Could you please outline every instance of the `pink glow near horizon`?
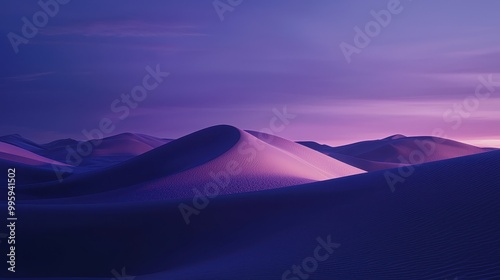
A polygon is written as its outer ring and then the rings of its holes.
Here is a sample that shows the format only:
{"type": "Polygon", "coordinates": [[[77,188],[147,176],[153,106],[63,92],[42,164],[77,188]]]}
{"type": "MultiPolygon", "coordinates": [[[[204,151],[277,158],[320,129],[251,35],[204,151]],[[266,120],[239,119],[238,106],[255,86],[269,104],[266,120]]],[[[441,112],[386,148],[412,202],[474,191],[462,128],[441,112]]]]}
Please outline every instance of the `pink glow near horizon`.
{"type": "MultiPolygon", "coordinates": [[[[489,146],[498,146],[499,132],[500,84],[500,38],[497,34],[499,1],[488,0],[472,2],[447,0],[430,2],[421,1],[405,2],[403,11],[360,53],[352,56],[352,63],[347,63],[343,53],[338,47],[342,42],[353,43],[355,26],[363,26],[371,19],[370,10],[385,8],[386,4],[368,0],[357,1],[355,5],[348,1],[252,1],[252,5],[241,6],[222,24],[210,5],[197,1],[167,1],[153,0],[149,6],[111,1],[101,5],[98,13],[93,4],[85,2],[65,6],[65,17],[48,25],[28,44],[20,46],[20,53],[16,56],[9,44],[0,45],[3,61],[0,79],[2,83],[2,104],[9,104],[0,110],[0,118],[9,121],[0,124],[0,135],[18,133],[37,142],[45,142],[62,138],[82,139],[82,129],[95,129],[103,117],[116,120],[117,116],[110,108],[111,102],[141,83],[146,65],[158,65],[172,75],[133,110],[127,118],[116,122],[116,130],[106,136],[124,132],[141,133],[159,137],[176,138],[213,125],[230,124],[242,129],[257,130],[268,127],[273,108],[287,106],[297,117],[279,136],[292,140],[308,140],[338,145],[370,139],[381,139],[393,134],[416,135],[430,135],[434,128],[442,128],[450,139],[489,146]],[[481,77],[494,77],[481,91],[495,87],[488,99],[482,100],[472,112],[458,113],[454,106],[465,102],[476,92],[481,77]],[[463,120],[456,128],[457,116],[463,120]],[[99,13],[115,15],[103,18],[99,13]],[[453,112],[442,118],[449,109],[453,112]]],[[[5,30],[20,31],[19,18],[32,13],[30,5],[25,3],[0,11],[5,19],[5,30]]]]}

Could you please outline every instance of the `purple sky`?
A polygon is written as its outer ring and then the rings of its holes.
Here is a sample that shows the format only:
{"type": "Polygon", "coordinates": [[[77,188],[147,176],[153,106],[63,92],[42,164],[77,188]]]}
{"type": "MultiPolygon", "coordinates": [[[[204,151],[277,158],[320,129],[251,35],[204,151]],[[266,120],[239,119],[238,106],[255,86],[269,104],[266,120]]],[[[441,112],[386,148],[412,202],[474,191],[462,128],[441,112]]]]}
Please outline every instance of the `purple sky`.
{"type": "Polygon", "coordinates": [[[97,128],[100,120],[105,117],[112,119],[117,128],[112,134],[129,131],[163,137],[176,138],[211,125],[226,123],[243,129],[258,130],[268,127],[273,114],[272,109],[287,106],[289,112],[298,116],[278,135],[293,140],[311,140],[337,145],[368,139],[381,138],[398,133],[408,135],[430,135],[435,128],[442,128],[450,138],[482,146],[500,146],[500,87],[486,99],[480,100],[474,110],[466,111],[457,126],[458,113],[449,113],[447,122],[442,115],[473,95],[479,83],[478,77],[492,75],[494,81],[500,81],[500,18],[498,14],[500,3],[494,0],[474,1],[401,1],[402,13],[392,16],[392,21],[358,54],[353,54],[351,63],[347,63],[339,47],[342,42],[353,44],[355,26],[363,27],[373,18],[369,11],[385,9],[389,0],[338,1],[324,0],[283,0],[269,1],[245,0],[220,20],[211,1],[127,1],[73,1],[67,4],[27,43],[19,45],[19,52],[15,54],[7,35],[11,32],[21,35],[22,17],[32,18],[33,14],[41,9],[37,1],[5,2],[0,10],[2,34],[0,76],[1,97],[0,110],[0,135],[15,133],[39,142],[70,137],[82,140],[81,130],[97,128]],[[147,64],[154,68],[157,64],[171,75],[130,112],[130,116],[120,121],[110,109],[112,102],[142,82],[147,64]]]}

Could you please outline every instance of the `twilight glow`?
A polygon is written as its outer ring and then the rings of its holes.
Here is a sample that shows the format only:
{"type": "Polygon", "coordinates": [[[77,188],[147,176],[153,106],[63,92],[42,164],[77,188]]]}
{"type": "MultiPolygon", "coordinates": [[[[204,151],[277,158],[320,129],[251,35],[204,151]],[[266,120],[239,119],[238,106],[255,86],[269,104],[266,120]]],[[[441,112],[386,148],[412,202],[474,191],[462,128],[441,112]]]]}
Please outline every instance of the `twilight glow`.
{"type": "Polygon", "coordinates": [[[0,74],[0,167],[2,224],[0,231],[0,279],[94,280],[98,279],[179,280],[236,279],[240,280],[357,279],[500,279],[500,129],[500,32],[500,1],[336,0],[187,0],[170,1],[35,0],[29,1],[5,1],[0,12],[2,34],[0,74]]]}
{"type": "Polygon", "coordinates": [[[497,28],[500,24],[499,1],[400,1],[402,12],[392,16],[391,22],[360,53],[354,54],[348,64],[339,46],[343,41],[353,45],[356,25],[362,28],[374,18],[369,11],[386,9],[388,1],[303,1],[299,0],[245,1],[220,19],[211,1],[167,1],[153,0],[139,6],[121,1],[73,1],[60,7],[60,11],[26,44],[20,44],[16,55],[7,35],[11,32],[22,35],[23,17],[30,19],[40,8],[34,1],[7,6],[0,10],[4,40],[0,46],[2,59],[0,75],[2,97],[0,116],[0,135],[16,133],[41,143],[67,137],[82,139],[81,130],[96,128],[102,118],[112,119],[117,127],[112,134],[130,131],[173,139],[212,125],[229,124],[243,129],[258,130],[268,127],[274,108],[284,108],[297,117],[279,135],[291,140],[310,140],[337,145],[396,134],[413,135],[430,135],[435,128],[442,128],[449,138],[481,146],[500,147],[499,115],[500,97],[500,39],[497,28]],[[111,109],[113,102],[143,82],[147,65],[171,73],[123,118],[111,109]],[[486,99],[471,99],[477,88],[489,75],[496,86],[486,99]]]}

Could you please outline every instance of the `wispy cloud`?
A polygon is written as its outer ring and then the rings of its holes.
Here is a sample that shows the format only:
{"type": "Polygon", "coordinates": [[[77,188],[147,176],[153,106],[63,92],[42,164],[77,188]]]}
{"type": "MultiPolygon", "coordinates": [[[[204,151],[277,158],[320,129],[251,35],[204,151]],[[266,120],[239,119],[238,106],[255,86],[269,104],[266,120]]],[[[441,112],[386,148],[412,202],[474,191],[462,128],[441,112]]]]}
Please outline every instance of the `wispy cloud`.
{"type": "Polygon", "coordinates": [[[43,30],[42,33],[46,35],[55,36],[75,35],[99,37],[169,37],[192,36],[205,36],[208,34],[201,32],[199,27],[191,25],[166,23],[164,22],[152,22],[133,20],[120,20],[118,21],[94,21],[82,23],[78,23],[61,26],[50,27],[43,30]]]}
{"type": "MultiPolygon", "coordinates": [[[[412,117],[427,118],[442,121],[443,113],[451,108],[456,104],[463,103],[466,96],[450,99],[409,100],[349,100],[339,101],[329,104],[329,103],[291,106],[295,112],[299,112],[303,114],[329,116],[345,116],[346,118],[354,116],[397,118],[408,118],[412,117]]],[[[491,98],[486,102],[481,102],[479,110],[473,112],[473,118],[475,119],[500,121],[500,115],[496,113],[500,104],[500,98],[491,98]]]]}
{"type": "Polygon", "coordinates": [[[43,77],[54,73],[56,72],[40,72],[38,73],[22,74],[13,76],[3,77],[0,79],[16,82],[24,82],[38,80],[43,77]]]}

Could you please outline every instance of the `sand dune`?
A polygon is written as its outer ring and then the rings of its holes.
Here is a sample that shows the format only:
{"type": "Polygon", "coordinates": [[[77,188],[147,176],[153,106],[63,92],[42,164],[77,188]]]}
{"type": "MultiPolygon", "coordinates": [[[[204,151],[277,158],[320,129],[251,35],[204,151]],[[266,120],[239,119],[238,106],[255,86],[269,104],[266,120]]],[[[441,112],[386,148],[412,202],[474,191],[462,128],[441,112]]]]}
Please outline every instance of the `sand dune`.
{"type": "Polygon", "coordinates": [[[378,170],[419,163],[429,162],[470,155],[492,151],[492,149],[481,148],[447,139],[436,137],[421,136],[417,137],[407,137],[399,134],[379,140],[365,141],[337,147],[331,147],[327,145],[322,145],[315,142],[298,142],[301,144],[349,164],[368,171],[378,170]]]}
{"type": "Polygon", "coordinates": [[[47,165],[51,164],[65,166],[69,166],[67,164],[44,157],[34,153],[28,150],[21,148],[17,146],[2,142],[0,142],[0,159],[13,162],[15,163],[19,163],[27,165],[47,165]]]}
{"type": "Polygon", "coordinates": [[[0,170],[6,170],[10,168],[18,168],[23,175],[16,179],[16,183],[19,185],[32,184],[36,184],[58,180],[53,168],[53,166],[57,166],[60,168],[71,167],[68,164],[44,157],[23,148],[3,142],[0,142],[0,170]]]}
{"type": "MultiPolygon", "coordinates": [[[[497,279],[500,275],[499,256],[500,238],[500,150],[488,151],[448,140],[439,141],[425,163],[414,167],[414,172],[398,183],[394,193],[386,180],[385,172],[400,173],[398,158],[409,156],[427,137],[405,137],[401,135],[334,148],[311,142],[298,144],[279,137],[221,125],[204,129],[170,142],[137,134],[123,134],[104,139],[87,162],[78,166],[61,183],[54,178],[53,166],[68,167],[44,154],[59,158],[67,146],[77,145],[76,140],[64,139],[41,145],[19,137],[0,138],[0,166],[17,168],[16,211],[23,221],[16,224],[18,265],[14,279],[111,279],[126,268],[126,275],[146,280],[279,279],[301,279],[284,273],[315,254],[318,243],[328,255],[307,273],[308,279],[463,279],[497,279]],[[194,189],[202,193],[207,185],[218,187],[219,191],[200,212],[192,216],[188,226],[179,210],[180,204],[193,205],[194,189]],[[395,168],[387,170],[364,172],[353,165],[368,170],[395,168]],[[328,243],[337,243],[335,250],[324,245],[328,243]]],[[[12,279],[12,273],[1,269],[0,278],[12,279]]],[[[2,207],[7,207],[5,196],[0,196],[2,207]]],[[[6,254],[1,254],[0,261],[6,263],[6,254]]]]}
{"type": "Polygon", "coordinates": [[[94,140],[81,142],[70,138],[57,140],[44,144],[37,144],[18,135],[9,135],[0,137],[0,142],[7,143],[36,154],[44,158],[51,159],[57,162],[76,166],[71,170],[75,173],[79,173],[102,169],[122,162],[149,151],[173,140],[170,139],[163,139],[141,134],[123,133],[98,140],[94,140]],[[86,152],[90,150],[90,154],[86,152]]]}
{"type": "MultiPolygon", "coordinates": [[[[90,158],[104,156],[126,156],[133,157],[144,153],[171,141],[170,139],[162,139],[140,134],[126,133],[116,135],[98,140],[85,141],[91,146],[91,153],[84,156],[90,158]]],[[[70,150],[77,151],[77,147],[79,141],[72,139],[61,139],[40,146],[44,149],[38,152],[49,157],[49,156],[56,157],[60,160],[65,160],[65,158],[68,153],[68,146],[70,150]]],[[[86,144],[79,144],[84,147],[89,145],[86,144]]]]}
{"type": "MultiPolygon", "coordinates": [[[[190,199],[172,201],[146,202],[139,197],[134,201],[99,204],[80,205],[63,203],[43,204],[44,199],[21,202],[18,215],[24,218],[16,230],[24,237],[17,247],[18,254],[23,257],[16,276],[55,279],[112,279],[111,270],[121,271],[125,267],[127,274],[144,280],[163,279],[192,280],[221,279],[281,279],[284,272],[308,257],[313,256],[319,238],[340,244],[310,273],[310,279],[455,279],[497,279],[499,275],[500,220],[500,150],[475,155],[423,164],[393,193],[389,190],[382,171],[368,173],[292,187],[216,197],[191,226],[186,226],[178,210],[179,202],[189,203],[190,199]]],[[[230,142],[239,142],[237,130],[221,127],[214,130],[204,145],[200,144],[199,151],[204,151],[203,146],[218,147],[210,142],[219,136],[232,137],[230,142]]],[[[12,277],[6,270],[1,270],[0,277],[12,277]]],[[[218,153],[225,152],[225,147],[219,147],[218,153]]],[[[160,197],[162,189],[155,189],[160,197]]]]}
{"type": "Polygon", "coordinates": [[[202,189],[208,183],[213,182],[226,186],[220,190],[222,194],[245,192],[275,188],[347,176],[362,173],[362,170],[325,156],[315,151],[303,147],[293,142],[276,137],[272,144],[265,142],[249,133],[230,126],[220,126],[207,129],[211,130],[221,130],[220,134],[239,134],[239,140],[218,157],[204,164],[177,174],[151,182],[150,187],[162,188],[169,186],[168,191],[170,198],[192,196],[191,188],[196,187],[202,189]]]}
{"type": "Polygon", "coordinates": [[[10,134],[12,135],[8,135],[2,136],[0,138],[0,142],[2,142],[16,146],[29,151],[34,152],[43,149],[40,145],[34,142],[22,137],[21,135],[17,134],[10,134]]]}
{"type": "Polygon", "coordinates": [[[129,155],[134,156],[142,154],[160,146],[171,141],[171,140],[157,138],[145,135],[140,134],[126,133],[122,133],[117,135],[105,138],[101,140],[91,140],[90,142],[95,148],[93,149],[92,156],[99,156],[122,155],[129,155]]]}
{"type": "Polygon", "coordinates": [[[216,183],[220,188],[220,194],[225,194],[254,191],[281,187],[347,176],[362,173],[363,171],[290,141],[278,138],[271,145],[246,132],[230,126],[221,125],[202,130],[163,145],[117,165],[94,172],[73,175],[63,182],[45,183],[25,188],[23,192],[46,197],[62,197],[98,193],[102,198],[115,199],[138,196],[147,199],[170,199],[194,196],[193,188],[203,189],[208,183],[216,183]]]}
{"type": "Polygon", "coordinates": [[[325,156],[321,153],[312,152],[310,149],[296,143],[277,136],[267,134],[253,131],[247,131],[252,135],[262,141],[278,149],[287,154],[304,160],[308,162],[312,165],[324,171],[329,174],[329,178],[334,178],[359,173],[359,170],[347,164],[344,164],[336,160],[332,161],[330,158],[325,156]]]}

